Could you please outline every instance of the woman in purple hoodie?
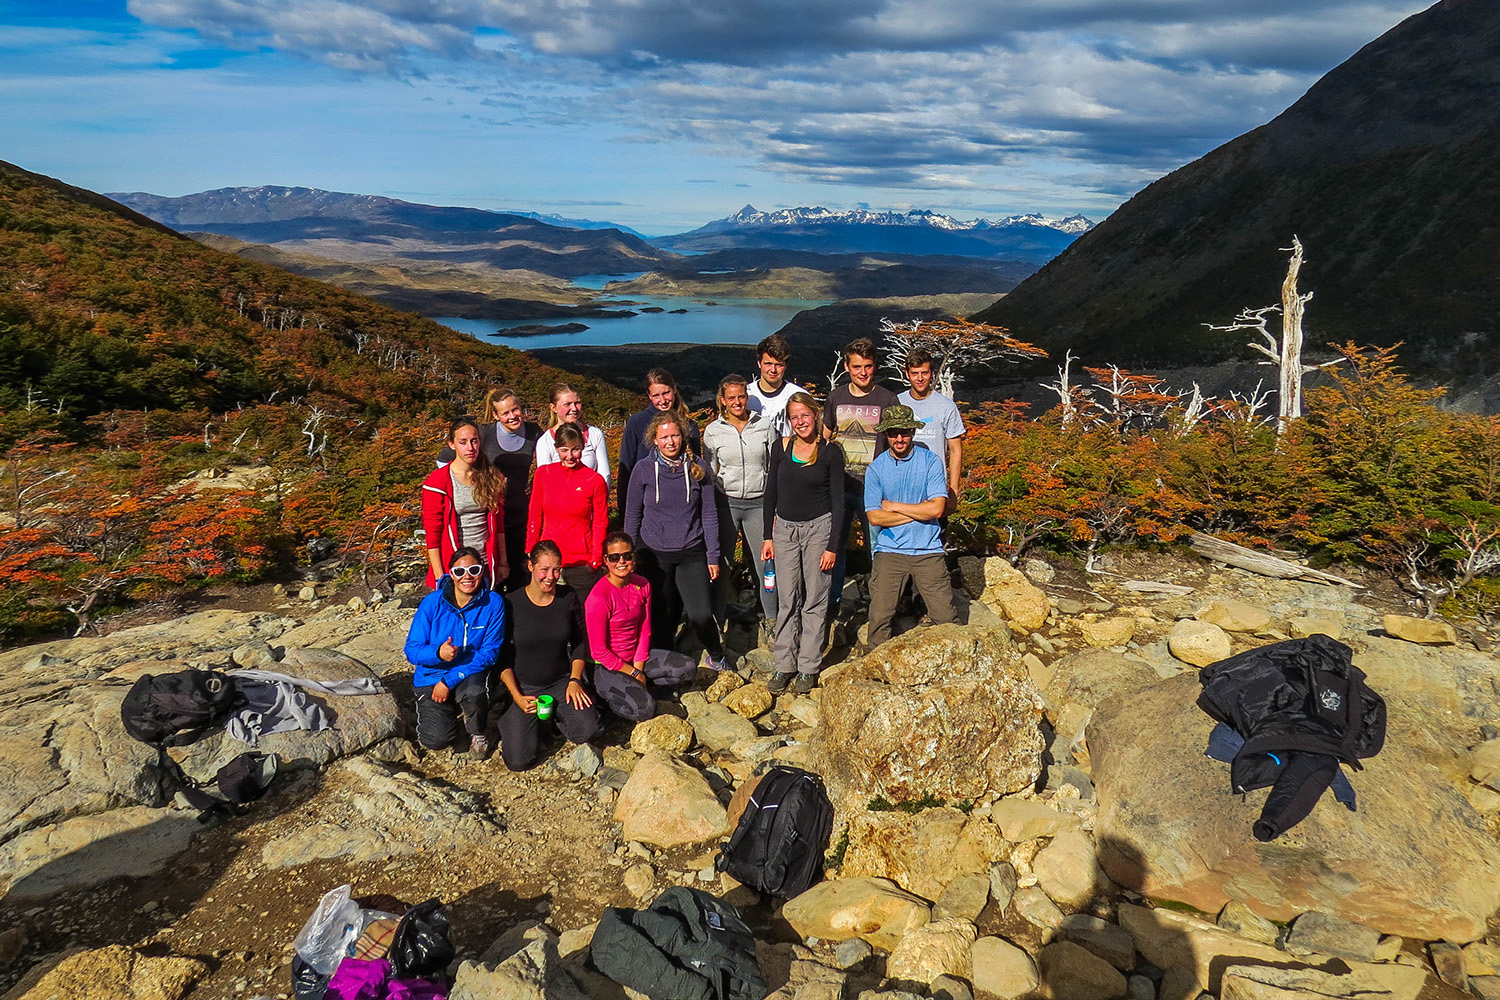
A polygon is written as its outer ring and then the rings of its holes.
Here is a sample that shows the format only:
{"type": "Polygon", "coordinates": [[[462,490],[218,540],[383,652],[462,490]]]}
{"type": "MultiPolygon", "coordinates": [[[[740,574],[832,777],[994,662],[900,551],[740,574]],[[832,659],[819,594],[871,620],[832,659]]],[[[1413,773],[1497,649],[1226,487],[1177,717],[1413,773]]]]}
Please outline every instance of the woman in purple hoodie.
{"type": "Polygon", "coordinates": [[[682,419],[676,412],[664,410],[651,421],[644,438],[652,444],[646,455],[633,467],[625,499],[625,530],[636,542],[640,560],[640,571],[652,585],[652,633],[659,647],[670,649],[684,611],[704,650],[708,666],[719,671],[728,666],[711,605],[710,583],[717,578],[719,567],[718,523],[713,481],[704,466],[685,452],[682,419]]]}

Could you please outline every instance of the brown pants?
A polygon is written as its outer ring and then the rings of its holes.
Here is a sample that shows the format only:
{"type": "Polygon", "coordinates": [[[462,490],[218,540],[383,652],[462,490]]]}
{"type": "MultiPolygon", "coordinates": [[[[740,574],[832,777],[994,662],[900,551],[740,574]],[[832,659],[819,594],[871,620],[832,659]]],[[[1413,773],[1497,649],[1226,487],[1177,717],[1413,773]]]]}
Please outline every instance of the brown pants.
{"type": "Polygon", "coordinates": [[[935,624],[957,623],[957,615],[951,580],[944,555],[937,553],[916,555],[876,552],[873,557],[873,568],[869,584],[868,644],[872,648],[891,638],[893,617],[907,580],[911,579],[927,607],[928,614],[935,624]]]}

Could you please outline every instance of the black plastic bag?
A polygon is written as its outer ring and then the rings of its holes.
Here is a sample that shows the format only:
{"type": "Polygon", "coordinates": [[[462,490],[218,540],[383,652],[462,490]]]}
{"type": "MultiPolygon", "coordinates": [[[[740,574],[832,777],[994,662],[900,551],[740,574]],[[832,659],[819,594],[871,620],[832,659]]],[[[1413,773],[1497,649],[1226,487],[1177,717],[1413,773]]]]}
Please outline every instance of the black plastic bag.
{"type": "Polygon", "coordinates": [[[323,1000],[332,976],[320,973],[298,955],[294,954],[291,965],[292,990],[295,1000],[323,1000]]]}
{"type": "Polygon", "coordinates": [[[449,921],[443,904],[439,899],[433,898],[413,906],[402,917],[395,931],[387,957],[392,967],[392,978],[420,977],[430,979],[441,979],[456,953],[449,936],[449,921]]]}

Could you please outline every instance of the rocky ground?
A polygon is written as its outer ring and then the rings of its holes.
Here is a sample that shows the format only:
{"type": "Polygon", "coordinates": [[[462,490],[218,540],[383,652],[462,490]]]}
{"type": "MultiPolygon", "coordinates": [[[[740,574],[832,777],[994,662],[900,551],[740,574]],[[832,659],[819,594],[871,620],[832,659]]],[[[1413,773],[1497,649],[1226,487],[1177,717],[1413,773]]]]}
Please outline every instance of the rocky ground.
{"type": "MultiPolygon", "coordinates": [[[[1500,666],[1490,652],[1491,633],[1386,617],[1402,609],[1364,590],[1266,579],[1198,562],[1115,556],[1110,575],[1091,577],[1043,562],[963,561],[966,627],[916,628],[869,656],[853,656],[860,620],[842,622],[822,687],[809,696],[772,695],[763,685],[769,654],[737,627],[729,639],[743,654],[741,675],[709,674],[649,724],[613,723],[591,748],[554,743],[540,767],[523,775],[455,753],[418,754],[410,740],[410,676],[400,652],[416,596],[258,592],[252,609],[215,608],[122,630],[0,653],[0,893],[0,983],[13,997],[288,997],[292,938],[323,893],[335,886],[449,904],[464,996],[624,996],[584,965],[588,935],[603,906],[641,906],[670,884],[703,886],[742,905],[761,942],[761,961],[777,1000],[830,1000],[861,995],[1154,1000],[1302,1000],[1317,996],[1500,997],[1500,739],[1500,666]],[[1360,798],[1356,814],[1325,798],[1306,821],[1267,845],[1248,835],[1265,795],[1229,796],[1226,767],[1201,756],[1210,722],[1194,705],[1197,667],[1259,644],[1320,630],[1343,638],[1391,709],[1387,748],[1351,778],[1360,798]],[[339,719],[333,732],[266,737],[284,765],[274,791],[243,816],[200,826],[192,813],[155,800],[154,754],[119,729],[118,700],[139,673],[233,663],[319,677],[380,676],[390,694],[328,700],[339,719]],[[769,906],[712,868],[731,793],[759,766],[778,759],[825,774],[837,813],[829,879],[785,906],[769,906]],[[1175,584],[1181,593],[1139,593],[1124,586],[1131,577],[1175,584]]],[[[220,734],[178,752],[187,771],[204,777],[243,748],[220,734]]]]}

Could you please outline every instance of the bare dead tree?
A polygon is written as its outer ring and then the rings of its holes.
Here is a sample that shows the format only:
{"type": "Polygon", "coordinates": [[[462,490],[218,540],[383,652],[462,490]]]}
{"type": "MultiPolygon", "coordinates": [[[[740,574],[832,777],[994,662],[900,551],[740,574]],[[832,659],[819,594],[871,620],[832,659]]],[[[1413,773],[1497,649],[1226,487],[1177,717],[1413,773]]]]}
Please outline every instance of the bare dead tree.
{"type": "Polygon", "coordinates": [[[1082,388],[1071,382],[1071,363],[1078,359],[1068,350],[1065,354],[1064,364],[1058,367],[1058,379],[1051,383],[1040,383],[1041,387],[1051,390],[1058,395],[1062,424],[1066,426],[1079,417],[1087,402],[1087,396],[1082,388]]]}
{"type": "Polygon", "coordinates": [[[939,392],[952,398],[955,384],[963,378],[965,372],[1000,361],[1014,363],[1022,359],[1046,357],[1045,350],[1012,338],[1006,329],[957,319],[933,321],[916,320],[902,324],[883,318],[880,325],[887,368],[894,368],[904,381],[907,354],[918,346],[932,355],[934,383],[939,392]]]}
{"type": "Polygon", "coordinates": [[[1227,325],[1203,324],[1217,332],[1254,331],[1261,341],[1250,341],[1249,346],[1269,359],[1260,363],[1277,366],[1278,371],[1278,402],[1277,435],[1283,434],[1290,422],[1302,416],[1303,380],[1308,373],[1336,365],[1338,361],[1309,366],[1303,362],[1304,335],[1303,324],[1305,306],[1313,297],[1313,292],[1299,293],[1297,284],[1304,257],[1304,247],[1295,235],[1290,248],[1281,248],[1291,254],[1281,292],[1282,304],[1253,309],[1245,308],[1227,325]],[[1276,312],[1282,313],[1282,328],[1279,337],[1268,329],[1269,315],[1276,312]]]}
{"type": "Polygon", "coordinates": [[[835,348],[835,357],[834,364],[827,378],[829,396],[838,388],[846,375],[843,352],[835,348]]]}

